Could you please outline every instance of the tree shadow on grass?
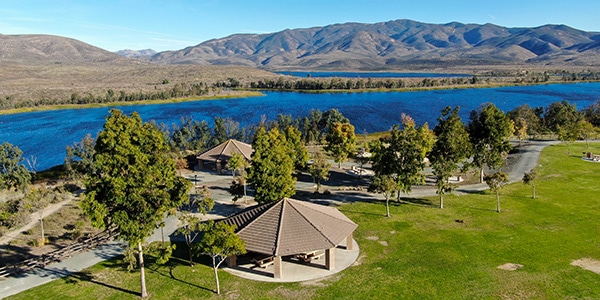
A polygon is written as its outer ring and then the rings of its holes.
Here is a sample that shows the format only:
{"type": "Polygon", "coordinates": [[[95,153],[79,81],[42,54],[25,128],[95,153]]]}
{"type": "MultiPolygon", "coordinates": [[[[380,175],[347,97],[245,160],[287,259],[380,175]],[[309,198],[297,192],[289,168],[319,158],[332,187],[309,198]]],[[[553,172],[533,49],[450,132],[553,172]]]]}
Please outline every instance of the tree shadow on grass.
{"type": "MultiPolygon", "coordinates": [[[[437,207],[436,203],[432,202],[432,200],[423,198],[413,197],[401,197],[399,203],[406,204],[410,204],[422,206],[431,207],[437,207]]],[[[393,202],[397,203],[399,202],[395,201],[393,202]]]]}
{"type": "MultiPolygon", "coordinates": [[[[183,243],[176,243],[177,246],[171,257],[168,262],[162,265],[154,264],[154,260],[150,258],[149,263],[148,270],[149,270],[161,276],[166,277],[178,282],[207,291],[214,292],[214,290],[180,279],[176,277],[173,271],[176,267],[186,267],[191,268],[189,261],[188,248],[187,244],[183,243]],[[167,267],[169,270],[168,274],[162,271],[160,267],[167,267]]],[[[199,258],[195,256],[193,261],[195,265],[197,264],[204,265],[208,267],[212,268],[212,262],[207,256],[203,256],[199,258]]]]}
{"type": "Polygon", "coordinates": [[[133,291],[109,284],[96,280],[94,278],[90,271],[71,272],[65,268],[43,268],[35,271],[37,273],[41,272],[46,274],[46,276],[52,276],[50,275],[61,277],[64,282],[70,284],[76,284],[81,281],[85,281],[125,293],[137,296],[141,295],[138,291],[133,291]]]}

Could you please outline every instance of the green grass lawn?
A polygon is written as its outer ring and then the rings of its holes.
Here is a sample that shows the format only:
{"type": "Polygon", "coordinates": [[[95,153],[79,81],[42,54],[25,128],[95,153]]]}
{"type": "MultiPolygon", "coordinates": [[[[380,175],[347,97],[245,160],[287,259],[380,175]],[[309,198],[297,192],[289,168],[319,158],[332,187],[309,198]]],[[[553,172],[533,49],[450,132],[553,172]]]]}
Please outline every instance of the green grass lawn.
{"type": "MultiPolygon", "coordinates": [[[[501,190],[502,213],[495,213],[495,196],[488,192],[445,197],[445,209],[436,208],[438,197],[430,198],[432,205],[409,203],[393,204],[391,210],[392,218],[384,218],[385,208],[383,203],[358,203],[343,205],[338,208],[359,225],[355,237],[362,251],[357,264],[329,278],[309,283],[262,283],[239,278],[220,270],[221,288],[224,298],[259,299],[529,299],[600,299],[600,275],[569,265],[573,260],[584,258],[600,259],[600,164],[582,160],[579,154],[587,150],[584,144],[577,144],[571,148],[574,155],[569,156],[565,145],[550,146],[543,151],[539,164],[536,200],[531,199],[531,187],[520,183],[510,185],[501,190]],[[499,270],[498,266],[506,263],[522,264],[524,268],[514,271],[499,270]],[[454,222],[460,219],[465,223],[454,222]]],[[[7,299],[135,299],[139,290],[139,273],[126,271],[120,260],[105,262],[74,276],[58,280],[7,299]]],[[[205,261],[193,267],[186,266],[183,260],[173,259],[168,266],[150,266],[146,275],[149,295],[153,299],[172,299],[223,298],[213,293],[214,281],[212,270],[205,261]]],[[[590,151],[600,152],[600,144],[594,144],[590,151]]]]}

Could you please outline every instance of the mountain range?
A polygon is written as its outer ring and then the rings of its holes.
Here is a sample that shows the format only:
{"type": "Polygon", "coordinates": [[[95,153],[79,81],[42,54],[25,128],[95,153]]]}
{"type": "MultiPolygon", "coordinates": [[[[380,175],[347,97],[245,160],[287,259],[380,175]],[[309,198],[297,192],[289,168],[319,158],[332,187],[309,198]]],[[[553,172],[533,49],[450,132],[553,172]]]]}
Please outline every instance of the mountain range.
{"type": "Polygon", "coordinates": [[[565,25],[548,25],[532,28],[510,28],[489,24],[479,25],[454,22],[446,24],[430,24],[407,20],[396,20],[374,24],[348,23],[302,29],[286,30],[268,34],[236,34],[223,38],[210,40],[181,50],[161,52],[146,58],[151,62],[165,64],[188,64],[243,65],[271,69],[390,69],[422,66],[441,67],[459,65],[512,65],[516,64],[571,65],[600,65],[600,33],[581,31],[565,25]]]}
{"type": "Polygon", "coordinates": [[[587,67],[600,66],[600,33],[581,31],[565,25],[548,25],[532,28],[510,28],[489,24],[466,24],[455,22],[444,24],[430,24],[407,20],[396,20],[372,24],[348,23],[309,28],[285,30],[267,34],[236,34],[223,38],[210,40],[180,50],[159,52],[150,49],[140,50],[124,50],[113,53],[70,38],[47,35],[0,35],[0,62],[20,64],[56,64],[147,65],[175,64],[180,65],[228,65],[256,67],[269,70],[305,69],[310,70],[368,70],[446,68],[476,66],[583,66],[587,67]]]}

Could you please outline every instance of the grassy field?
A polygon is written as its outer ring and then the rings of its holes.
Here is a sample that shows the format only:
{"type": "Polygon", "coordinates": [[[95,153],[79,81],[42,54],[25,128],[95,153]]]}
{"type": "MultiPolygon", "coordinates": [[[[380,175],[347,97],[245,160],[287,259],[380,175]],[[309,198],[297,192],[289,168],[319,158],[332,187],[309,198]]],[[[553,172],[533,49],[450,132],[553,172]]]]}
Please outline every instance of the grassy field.
{"type": "MultiPolygon", "coordinates": [[[[355,237],[361,249],[361,255],[355,265],[329,278],[306,283],[261,283],[238,278],[220,270],[223,298],[213,293],[214,281],[211,270],[206,261],[193,267],[186,266],[183,259],[173,259],[168,266],[150,266],[147,275],[148,290],[152,299],[195,299],[199,298],[264,299],[532,299],[600,299],[600,275],[569,264],[574,260],[588,258],[600,260],[600,196],[600,164],[582,160],[579,155],[568,156],[566,146],[559,145],[546,148],[540,158],[537,185],[537,199],[531,199],[531,187],[517,182],[501,190],[502,213],[495,213],[495,196],[487,192],[445,197],[445,209],[436,209],[437,197],[416,200],[400,204],[394,203],[391,208],[392,218],[384,218],[385,209],[383,203],[356,203],[343,205],[338,208],[359,225],[355,237]],[[507,263],[523,264],[521,269],[514,271],[501,270],[496,267],[507,263]]],[[[139,274],[135,272],[128,273],[120,260],[105,262],[83,272],[16,295],[7,299],[135,299],[139,290],[139,274]]],[[[600,144],[594,144],[589,151],[584,144],[576,144],[571,151],[576,154],[586,151],[600,152],[600,144]]]]}

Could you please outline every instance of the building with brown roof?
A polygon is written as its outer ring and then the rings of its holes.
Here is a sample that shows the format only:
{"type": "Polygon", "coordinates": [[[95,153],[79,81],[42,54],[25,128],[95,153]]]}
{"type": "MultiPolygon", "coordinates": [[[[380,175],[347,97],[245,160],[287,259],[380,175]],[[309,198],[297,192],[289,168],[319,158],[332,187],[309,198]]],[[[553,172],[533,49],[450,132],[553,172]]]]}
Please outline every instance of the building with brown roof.
{"type": "Polygon", "coordinates": [[[230,139],[212,148],[201,153],[197,157],[198,165],[200,169],[211,169],[215,170],[219,173],[222,173],[233,153],[240,153],[249,162],[251,161],[251,157],[253,150],[251,145],[246,143],[231,139],[230,139]]]}
{"type": "MultiPolygon", "coordinates": [[[[329,270],[334,269],[334,251],[339,245],[344,244],[346,250],[352,250],[353,240],[353,231],[357,228],[356,224],[335,208],[287,198],[282,200],[253,207],[220,221],[237,225],[236,232],[241,239],[245,241],[246,251],[267,255],[264,259],[257,261],[258,266],[264,263],[274,265],[274,278],[281,278],[283,274],[281,266],[282,257],[289,257],[306,262],[325,256],[325,267],[329,270]]],[[[230,265],[235,263],[235,258],[230,259],[230,265]]]]}

